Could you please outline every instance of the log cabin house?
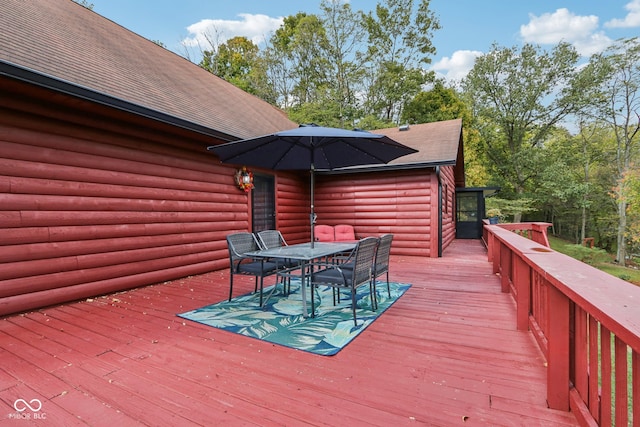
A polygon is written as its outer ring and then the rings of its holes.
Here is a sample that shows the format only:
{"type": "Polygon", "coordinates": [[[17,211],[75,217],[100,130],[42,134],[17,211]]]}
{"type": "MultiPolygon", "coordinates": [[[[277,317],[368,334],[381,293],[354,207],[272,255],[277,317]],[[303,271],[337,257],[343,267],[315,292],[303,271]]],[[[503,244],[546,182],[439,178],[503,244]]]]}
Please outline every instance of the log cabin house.
{"type": "Polygon", "coordinates": [[[175,307],[196,307],[226,295],[226,233],[277,226],[291,242],[304,241],[308,235],[308,177],[304,174],[254,170],[256,188],[248,194],[236,188],[233,177],[239,165],[221,165],[205,147],[297,126],[280,111],[226,83],[180,57],[69,0],[3,0],[0,9],[0,316],[155,283],[163,285],[2,318],[2,400],[6,405],[36,396],[46,397],[46,420],[57,425],[150,423],[208,425],[216,422],[273,423],[325,422],[332,419],[393,425],[431,422],[442,425],[638,425],[640,418],[640,338],[636,287],[547,248],[545,224],[489,224],[482,229],[488,250],[478,241],[454,241],[460,211],[456,193],[481,197],[483,189],[465,189],[460,120],[378,131],[421,151],[383,166],[357,168],[318,175],[316,207],[320,223],[352,223],[360,235],[393,232],[396,279],[418,284],[411,298],[399,304],[388,322],[378,322],[371,340],[360,340],[340,359],[319,360],[312,355],[285,355],[263,343],[238,345],[236,335],[221,341],[214,332],[176,324],[175,307]],[[271,405],[264,396],[279,396],[280,405],[271,405]],[[311,365],[319,375],[308,375],[311,365]]]}
{"type": "MultiPolygon", "coordinates": [[[[209,73],[181,57],[70,0],[4,0],[0,7],[0,316],[225,268],[229,265],[225,236],[231,231],[279,228],[289,242],[304,241],[308,234],[308,174],[254,170],[254,191],[244,192],[236,187],[233,176],[240,165],[222,165],[206,148],[211,145],[261,135],[297,126],[281,111],[209,73]]],[[[353,223],[358,235],[395,234],[393,253],[438,257],[455,237],[455,189],[464,186],[461,120],[376,131],[421,151],[383,166],[357,168],[317,176],[316,193],[317,223],[353,223]]]]}

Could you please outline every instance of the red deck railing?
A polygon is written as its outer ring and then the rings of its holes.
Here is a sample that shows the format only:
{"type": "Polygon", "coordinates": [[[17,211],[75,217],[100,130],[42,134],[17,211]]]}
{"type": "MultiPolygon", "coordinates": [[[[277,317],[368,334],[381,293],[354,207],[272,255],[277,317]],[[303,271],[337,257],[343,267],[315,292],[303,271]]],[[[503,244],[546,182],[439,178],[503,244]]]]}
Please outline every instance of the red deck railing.
{"type": "Polygon", "coordinates": [[[517,329],[531,330],[547,360],[547,400],[550,408],[573,411],[582,425],[623,426],[640,426],[640,288],[549,248],[546,235],[547,223],[520,223],[493,225],[485,224],[483,237],[487,245],[489,261],[493,263],[493,271],[500,274],[502,291],[511,293],[517,305],[517,329]]]}

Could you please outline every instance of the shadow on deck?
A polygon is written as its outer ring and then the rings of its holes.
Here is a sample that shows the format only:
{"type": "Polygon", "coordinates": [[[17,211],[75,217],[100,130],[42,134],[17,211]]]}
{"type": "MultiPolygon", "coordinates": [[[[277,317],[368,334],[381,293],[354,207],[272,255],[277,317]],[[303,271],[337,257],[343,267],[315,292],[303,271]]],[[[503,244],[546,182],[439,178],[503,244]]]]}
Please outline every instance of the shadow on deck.
{"type": "MultiPolygon", "coordinates": [[[[0,424],[14,425],[182,425],[412,425],[416,424],[445,426],[462,425],[578,425],[573,414],[546,408],[546,364],[530,333],[516,331],[515,306],[510,295],[502,292],[480,241],[456,240],[440,259],[392,257],[391,280],[414,284],[402,298],[341,352],[331,357],[319,356],[232,334],[175,317],[179,313],[224,299],[228,292],[228,271],[219,271],[0,319],[0,424]],[[41,410],[25,409],[24,401],[41,410]]],[[[252,280],[237,281],[237,293],[253,290],[252,280]]]]}

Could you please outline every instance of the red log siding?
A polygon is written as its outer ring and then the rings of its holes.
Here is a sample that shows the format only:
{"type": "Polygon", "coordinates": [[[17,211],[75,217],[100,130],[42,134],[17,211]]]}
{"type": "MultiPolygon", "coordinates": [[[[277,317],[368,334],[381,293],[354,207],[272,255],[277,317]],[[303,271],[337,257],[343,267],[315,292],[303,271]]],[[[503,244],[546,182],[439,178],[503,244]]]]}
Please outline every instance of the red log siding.
{"type": "Polygon", "coordinates": [[[86,138],[59,136],[50,133],[11,127],[5,122],[0,125],[0,315],[215,270],[226,267],[228,259],[225,238],[230,231],[248,229],[247,195],[233,186],[233,168],[217,164],[214,157],[204,153],[197,155],[190,150],[164,146],[147,141],[113,135],[114,144],[95,141],[109,139],[103,134],[99,138],[85,130],[86,138]]]}
{"type": "Polygon", "coordinates": [[[441,168],[441,174],[440,178],[442,182],[443,191],[442,198],[442,240],[443,250],[451,244],[455,238],[456,231],[455,218],[455,213],[456,209],[455,202],[455,192],[456,186],[455,181],[454,166],[445,166],[441,168]]]}
{"type": "Polygon", "coordinates": [[[281,174],[276,177],[276,228],[281,231],[285,239],[289,243],[296,243],[309,241],[310,236],[309,219],[310,210],[309,191],[309,181],[299,174],[281,174]]]}
{"type": "MultiPolygon", "coordinates": [[[[10,114],[5,114],[0,130],[0,315],[21,311],[227,267],[226,233],[249,229],[248,195],[234,187],[232,177],[235,168],[218,164],[212,155],[194,152],[193,147],[182,148],[120,134],[68,127],[67,132],[63,123],[38,119],[40,131],[11,126],[7,123],[10,114]]],[[[394,254],[437,256],[437,202],[437,180],[432,170],[318,177],[316,205],[320,223],[351,223],[359,235],[377,235],[390,232],[395,235],[394,254]]],[[[309,185],[307,176],[296,172],[276,175],[277,225],[289,242],[308,241],[309,185]]],[[[455,235],[453,220],[455,187],[452,167],[444,167],[440,176],[448,188],[443,194],[447,208],[443,213],[443,239],[445,248],[455,235]]],[[[29,121],[21,116],[20,123],[24,125],[29,121]]]]}
{"type": "MultiPolygon", "coordinates": [[[[211,137],[27,86],[3,87],[0,94],[5,102],[0,107],[0,315],[12,313],[225,268],[229,265],[225,237],[230,232],[250,229],[250,209],[247,194],[237,189],[233,182],[234,167],[219,164],[204,148],[216,142],[211,137]]],[[[318,177],[316,208],[321,223],[353,223],[359,235],[395,234],[393,252],[397,254],[437,256],[437,194],[437,180],[432,169],[401,172],[318,177]]],[[[308,172],[276,173],[276,226],[292,244],[309,239],[309,183],[308,172]]],[[[453,224],[445,221],[455,211],[449,200],[443,231],[446,245],[453,237],[453,224]]],[[[452,200],[454,193],[453,172],[444,167],[440,178],[452,183],[444,196],[452,200]]]]}
{"type": "Polygon", "coordinates": [[[437,249],[437,218],[432,207],[432,201],[437,201],[437,180],[433,170],[424,169],[401,172],[383,172],[343,175],[318,176],[316,189],[315,204],[319,224],[334,225],[344,223],[353,225],[358,236],[377,235],[388,233],[395,234],[392,254],[403,255],[437,256],[437,250],[434,255],[434,243],[437,249]]]}

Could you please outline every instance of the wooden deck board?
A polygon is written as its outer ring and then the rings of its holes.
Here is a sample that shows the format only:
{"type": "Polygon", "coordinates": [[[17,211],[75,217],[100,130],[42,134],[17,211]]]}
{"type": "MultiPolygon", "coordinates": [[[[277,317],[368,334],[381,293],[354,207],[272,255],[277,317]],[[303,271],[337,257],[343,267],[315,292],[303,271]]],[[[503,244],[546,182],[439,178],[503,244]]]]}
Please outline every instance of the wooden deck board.
{"type": "MultiPolygon", "coordinates": [[[[228,272],[219,271],[0,319],[0,409],[0,425],[7,420],[16,399],[41,399],[47,419],[66,425],[302,425],[543,425],[577,425],[574,415],[546,408],[546,367],[531,335],[515,330],[515,306],[509,295],[500,292],[499,278],[492,274],[484,250],[478,241],[456,241],[440,259],[392,257],[391,280],[413,284],[410,290],[341,352],[331,357],[318,356],[222,331],[179,318],[175,314],[228,298],[228,272]]],[[[237,280],[235,294],[253,291],[253,280],[237,280]]]]}

